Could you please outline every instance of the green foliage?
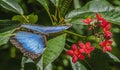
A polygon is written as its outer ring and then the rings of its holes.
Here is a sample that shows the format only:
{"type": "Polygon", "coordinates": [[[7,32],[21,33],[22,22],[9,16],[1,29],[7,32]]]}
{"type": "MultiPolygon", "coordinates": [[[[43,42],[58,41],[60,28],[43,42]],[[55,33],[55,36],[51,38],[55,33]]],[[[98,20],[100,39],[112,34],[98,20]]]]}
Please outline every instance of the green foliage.
{"type": "Polygon", "coordinates": [[[109,52],[107,52],[107,53],[111,59],[112,59],[116,62],[120,62],[119,58],[116,57],[116,56],[109,52]]]}
{"type": "Polygon", "coordinates": [[[110,11],[112,12],[107,12],[103,13],[105,19],[106,19],[114,24],[119,25],[120,25],[120,20],[119,22],[120,18],[119,15],[120,17],[120,12],[116,11],[110,11]]]}
{"type": "Polygon", "coordinates": [[[6,9],[19,14],[23,14],[24,13],[22,9],[16,0],[0,0],[0,5],[6,9]]]}
{"type": "Polygon", "coordinates": [[[45,52],[43,54],[43,64],[44,68],[50,63],[52,62],[59,56],[63,49],[65,45],[65,40],[66,34],[64,34],[48,41],[47,44],[45,52]],[[49,56],[49,57],[48,58],[48,56],[49,56]]]}
{"type": "MultiPolygon", "coordinates": [[[[33,23],[32,24],[37,22],[38,20],[38,16],[33,14],[29,14],[31,15],[25,16],[29,22],[29,23],[33,23]]],[[[16,20],[21,22],[22,23],[27,23],[27,21],[20,15],[16,15],[14,16],[13,16],[12,20],[16,20]]]]}
{"type": "MultiPolygon", "coordinates": [[[[104,11],[110,11],[114,9],[112,5],[108,3],[106,0],[94,0],[87,3],[86,5],[80,8],[73,10],[71,12],[66,15],[66,19],[72,19],[77,17],[78,18],[81,17],[82,14],[84,16],[86,13],[93,12],[95,13],[95,12],[104,12],[104,11]],[[83,14],[84,14],[84,15],[83,14]]],[[[90,15],[91,15],[91,14],[90,15]]]]}
{"type": "Polygon", "coordinates": [[[11,34],[16,30],[11,30],[1,33],[0,34],[0,46],[6,44],[9,40],[10,36],[13,36],[11,34]]]}
{"type": "MultiPolygon", "coordinates": [[[[13,63],[11,60],[19,61],[21,60],[21,63],[17,64],[17,66],[21,66],[21,70],[68,70],[66,69],[73,70],[119,70],[120,68],[119,66],[120,62],[120,55],[119,53],[120,49],[119,45],[120,39],[119,40],[120,32],[120,1],[116,0],[112,1],[112,0],[65,0],[26,0],[28,1],[20,0],[0,0],[0,49],[1,47],[0,51],[0,70],[8,70],[6,67],[7,65],[9,69],[10,70],[14,70],[10,67],[16,67],[11,64],[15,65],[17,63],[13,63]],[[72,24],[72,27],[68,30],[59,33],[63,33],[60,35],[54,35],[57,37],[51,37],[52,34],[49,36],[49,40],[46,43],[46,47],[45,51],[41,54],[41,56],[39,60],[34,60],[34,61],[29,58],[25,56],[20,54],[21,52],[15,50],[9,41],[10,37],[15,35],[16,32],[22,30],[21,25],[24,24],[36,24],[49,26],[60,25],[65,25],[68,23],[72,24]],[[85,25],[86,24],[82,22],[82,20],[87,18],[88,17],[95,18],[95,13],[102,14],[103,18],[104,18],[112,24],[112,26],[111,30],[114,34],[112,40],[114,40],[112,47],[113,45],[113,50],[110,54],[108,51],[107,53],[103,53],[99,47],[99,42],[98,44],[99,39],[95,38],[94,35],[90,35],[93,33],[89,30],[88,29],[89,27],[85,25]],[[71,58],[71,56],[68,60],[66,57],[66,50],[70,49],[72,44],[77,42],[79,40],[83,42],[90,41],[96,49],[97,50],[93,51],[90,58],[86,58],[86,54],[85,56],[85,60],[84,61],[80,60],[75,63],[72,63],[71,58]],[[7,49],[2,47],[7,46],[7,49]],[[65,59],[67,63],[64,62],[65,59]],[[6,63],[10,63],[9,65],[6,63]],[[46,21],[45,22],[45,23],[42,22],[46,21]],[[118,49],[116,50],[114,50],[114,49],[118,49]],[[22,57],[22,61],[21,58],[21,56],[22,57]]],[[[15,70],[17,69],[19,68],[15,68],[15,70]]],[[[94,22],[96,21],[95,19],[94,22]]]]}
{"type": "Polygon", "coordinates": [[[66,13],[70,5],[72,0],[63,0],[63,2],[62,2],[60,10],[61,10],[61,14],[63,17],[66,13]]]}
{"type": "Polygon", "coordinates": [[[6,20],[0,20],[0,33],[13,29],[14,29],[18,27],[20,27],[20,25],[21,25],[19,21],[6,20]]]}
{"type": "Polygon", "coordinates": [[[48,12],[49,8],[47,4],[46,0],[37,0],[48,12]]]}

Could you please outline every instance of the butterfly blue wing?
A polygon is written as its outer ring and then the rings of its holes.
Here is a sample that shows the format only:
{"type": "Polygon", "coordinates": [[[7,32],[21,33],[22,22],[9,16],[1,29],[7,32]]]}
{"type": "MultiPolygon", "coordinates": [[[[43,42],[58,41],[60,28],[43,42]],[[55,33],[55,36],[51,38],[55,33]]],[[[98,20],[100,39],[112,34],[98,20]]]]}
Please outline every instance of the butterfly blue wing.
{"type": "Polygon", "coordinates": [[[32,30],[33,30],[37,31],[43,34],[55,33],[58,32],[62,31],[71,27],[71,25],[65,26],[43,26],[31,25],[25,24],[27,25],[23,25],[21,26],[32,30]]]}
{"type": "Polygon", "coordinates": [[[12,37],[10,41],[19,49],[22,51],[20,52],[22,52],[28,56],[28,57],[33,58],[31,59],[37,58],[41,55],[45,48],[45,36],[41,35],[33,34],[34,33],[23,32],[20,32],[16,33],[17,34],[13,37],[12,37]]]}

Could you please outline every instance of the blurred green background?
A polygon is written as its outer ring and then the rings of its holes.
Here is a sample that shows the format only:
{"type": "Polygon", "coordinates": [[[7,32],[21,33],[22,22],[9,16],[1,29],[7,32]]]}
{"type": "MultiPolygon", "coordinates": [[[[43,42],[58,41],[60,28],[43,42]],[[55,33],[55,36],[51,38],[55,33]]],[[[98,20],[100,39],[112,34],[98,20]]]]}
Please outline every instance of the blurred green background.
{"type": "MultiPolygon", "coordinates": [[[[21,68],[22,53],[17,49],[8,41],[8,43],[0,46],[0,70],[20,70],[21,68]]],[[[40,25],[50,25],[51,21],[46,11],[43,7],[43,6],[39,4],[36,0],[16,0],[18,1],[20,5],[23,9],[25,13],[25,15],[31,15],[29,14],[37,15],[36,19],[38,20],[34,23],[36,23],[40,25]]],[[[117,57],[120,59],[120,23],[118,22],[114,23],[116,24],[112,24],[112,28],[111,30],[113,34],[113,38],[114,42],[112,46],[113,48],[113,49],[112,53],[117,57]]],[[[71,64],[71,63],[68,56],[67,57],[64,50],[59,57],[52,63],[53,65],[53,70],[73,70],[71,64]]],[[[69,9],[67,9],[66,15],[69,15],[70,11],[83,7],[88,3],[91,1],[98,1],[96,0],[72,0],[71,4],[70,5],[69,9]]],[[[77,33],[82,35],[86,35],[88,31],[87,32],[87,27],[86,29],[83,25],[82,26],[80,21],[77,21],[80,19],[71,22],[73,25],[71,29],[71,31],[73,31],[77,33]]],[[[19,15],[15,13],[7,10],[0,6],[0,20],[8,19],[11,20],[15,15],[19,15]]],[[[112,61],[108,62],[109,69],[106,70],[120,70],[120,62],[115,62],[112,61]]],[[[104,0],[106,1],[111,5],[115,7],[116,9],[116,10],[120,12],[120,0],[104,0]]],[[[78,37],[68,35],[69,38],[67,39],[67,43],[71,45],[71,44],[76,42],[82,39],[76,38],[78,37]]],[[[36,70],[36,65],[32,63],[29,63],[25,64],[25,70],[36,70]]],[[[53,0],[46,0],[48,5],[49,5],[50,10],[51,14],[55,14],[54,13],[55,8],[52,2],[53,0]]],[[[98,58],[103,56],[104,58],[104,55],[102,52],[103,55],[97,55],[90,58],[92,59],[86,59],[92,61],[90,62],[92,67],[94,68],[94,64],[92,66],[92,63],[97,63],[95,62],[98,60],[94,61],[91,60],[94,60],[94,57],[98,57],[98,58]]],[[[79,17],[76,18],[85,18],[90,15],[91,16],[94,14],[84,13],[79,17]]],[[[90,70],[90,69],[89,65],[85,65],[87,64],[83,62],[85,61],[79,61],[82,63],[87,67],[89,67],[86,69],[90,70]]],[[[89,41],[95,42],[97,41],[92,41],[94,40],[90,37],[89,36],[89,41]]],[[[95,53],[99,53],[100,50],[97,50],[93,52],[95,53]]],[[[103,59],[101,58],[100,61],[104,61],[108,58],[103,59]]],[[[116,18],[120,18],[119,14],[117,17],[113,17],[116,18]]],[[[102,64],[102,63],[98,65],[98,66],[102,64]]],[[[75,70],[79,70],[81,69],[77,69],[75,70]]],[[[64,18],[66,17],[64,16],[63,16],[64,18]]],[[[74,17],[73,21],[75,19],[74,17]]],[[[0,41],[1,43],[2,41],[2,40],[0,41]]],[[[114,13],[117,14],[119,13],[114,13]]],[[[112,15],[108,16],[109,17],[112,15]]],[[[98,4],[100,4],[99,2],[98,4]]],[[[96,45],[95,43],[94,45],[96,45]]],[[[67,48],[69,48],[68,46],[67,48]]],[[[95,70],[97,70],[96,68],[95,70]]],[[[100,70],[99,68],[98,70],[100,70]]],[[[88,5],[89,7],[89,4],[88,5]]],[[[104,6],[103,7],[104,9],[104,6]]],[[[104,65],[104,62],[103,63],[104,65]]]]}

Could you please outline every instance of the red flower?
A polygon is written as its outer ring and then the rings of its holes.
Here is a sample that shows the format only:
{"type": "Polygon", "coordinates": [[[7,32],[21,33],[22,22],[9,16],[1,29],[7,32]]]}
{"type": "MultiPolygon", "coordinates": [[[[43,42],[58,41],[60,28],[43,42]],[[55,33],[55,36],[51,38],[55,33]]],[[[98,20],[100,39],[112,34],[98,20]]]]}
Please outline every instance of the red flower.
{"type": "Polygon", "coordinates": [[[104,31],[104,35],[106,39],[111,39],[112,37],[112,33],[109,31],[104,31]]]}
{"type": "Polygon", "coordinates": [[[79,47],[78,49],[76,44],[73,44],[72,46],[72,50],[68,50],[67,53],[68,55],[72,56],[72,62],[74,63],[79,59],[84,60],[84,55],[80,52],[79,51],[79,47]]]}
{"type": "Polygon", "coordinates": [[[81,21],[87,24],[88,26],[93,20],[93,19],[88,17],[87,19],[81,21]]]}
{"type": "Polygon", "coordinates": [[[104,19],[103,19],[101,23],[101,27],[103,27],[104,28],[107,24],[108,26],[108,21],[104,19]]]}
{"type": "Polygon", "coordinates": [[[109,31],[111,27],[111,24],[109,22],[108,25],[107,23],[105,27],[104,25],[104,31],[109,31]]]}
{"type": "Polygon", "coordinates": [[[95,14],[98,21],[103,21],[105,19],[101,17],[103,16],[102,15],[98,15],[97,13],[95,14]]]}
{"type": "Polygon", "coordinates": [[[92,44],[89,42],[88,42],[85,44],[81,43],[83,42],[78,42],[78,44],[80,47],[79,51],[82,53],[86,53],[88,56],[89,57],[90,57],[90,53],[94,50],[94,47],[90,45],[92,44]]]}
{"type": "Polygon", "coordinates": [[[103,49],[103,52],[110,51],[111,53],[112,49],[110,45],[112,44],[112,41],[106,40],[102,42],[101,41],[100,45],[103,49]]]}

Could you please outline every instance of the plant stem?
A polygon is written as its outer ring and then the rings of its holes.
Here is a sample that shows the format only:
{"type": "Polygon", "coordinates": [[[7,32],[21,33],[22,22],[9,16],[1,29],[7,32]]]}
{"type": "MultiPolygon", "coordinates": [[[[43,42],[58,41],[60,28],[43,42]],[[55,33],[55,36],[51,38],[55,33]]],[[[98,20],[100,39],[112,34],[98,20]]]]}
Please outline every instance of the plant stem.
{"type": "Polygon", "coordinates": [[[84,37],[85,38],[87,36],[84,36],[74,33],[70,31],[65,30],[64,32],[74,35],[80,37],[84,37]]]}
{"type": "Polygon", "coordinates": [[[56,24],[54,23],[50,13],[47,9],[47,12],[49,16],[53,26],[54,25],[56,24]]]}
{"type": "Polygon", "coordinates": [[[29,21],[22,13],[21,15],[25,20],[28,24],[29,22],[29,21]]]}
{"type": "Polygon", "coordinates": [[[57,0],[56,1],[56,7],[55,12],[55,16],[57,16],[58,9],[58,5],[59,1],[57,0]]]}

